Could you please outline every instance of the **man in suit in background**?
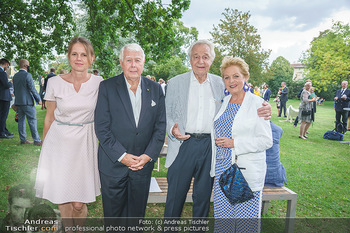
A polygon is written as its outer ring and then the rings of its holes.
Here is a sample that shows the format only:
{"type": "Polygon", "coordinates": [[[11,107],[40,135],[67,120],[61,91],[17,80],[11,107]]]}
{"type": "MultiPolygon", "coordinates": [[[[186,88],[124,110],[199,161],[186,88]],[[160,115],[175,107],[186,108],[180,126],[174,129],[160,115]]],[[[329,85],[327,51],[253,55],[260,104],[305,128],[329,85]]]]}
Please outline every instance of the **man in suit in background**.
{"type": "MultiPolygon", "coordinates": [[[[56,76],[55,71],[56,71],[55,68],[51,67],[53,68],[50,68],[50,72],[44,80],[43,93],[44,93],[43,96],[45,95],[48,81],[50,78],[56,76]]],[[[42,103],[43,101],[42,108],[42,109],[46,109],[46,102],[43,98],[42,103]]]]}
{"type": "Polygon", "coordinates": [[[263,94],[263,99],[268,102],[270,98],[271,94],[271,92],[268,85],[266,84],[265,83],[265,88],[263,94]]]}
{"type": "MultiPolygon", "coordinates": [[[[122,47],[119,59],[123,73],[103,81],[100,85],[98,98],[95,113],[95,131],[99,140],[98,157],[98,163],[100,175],[104,217],[144,217],[148,196],[152,170],[164,143],[166,126],[165,103],[164,95],[161,87],[158,83],[141,76],[145,61],[144,50],[137,44],[129,44],[122,47]]],[[[108,222],[109,218],[104,220],[108,222]]]]}
{"type": "Polygon", "coordinates": [[[26,138],[26,127],[25,118],[27,118],[32,137],[36,146],[41,146],[42,142],[40,138],[37,130],[37,126],[36,111],[34,99],[41,105],[41,99],[36,89],[33,81],[32,76],[29,72],[29,61],[25,59],[21,59],[19,62],[20,71],[15,74],[13,78],[13,82],[15,98],[15,104],[18,109],[18,128],[20,140],[20,143],[23,144],[33,143],[26,138]]]}
{"type": "Polygon", "coordinates": [[[50,72],[47,76],[44,81],[44,85],[43,89],[44,87],[43,91],[46,92],[47,84],[49,79],[52,77],[56,76],[55,72],[56,70],[56,69],[52,67],[51,69],[50,67],[50,72]]]}
{"type": "Polygon", "coordinates": [[[335,103],[336,119],[336,124],[335,128],[338,129],[338,126],[341,122],[343,126],[343,133],[347,131],[347,125],[348,113],[349,111],[343,109],[345,108],[349,108],[350,94],[350,90],[346,88],[348,85],[348,81],[343,81],[341,87],[342,85],[342,88],[336,91],[336,93],[334,99],[335,103]]]}
{"type": "Polygon", "coordinates": [[[13,138],[13,133],[11,133],[7,130],[6,125],[6,121],[8,116],[10,105],[12,98],[10,91],[11,86],[12,88],[12,83],[8,81],[8,77],[6,72],[5,72],[8,68],[10,64],[10,62],[6,59],[2,58],[0,61],[0,138],[7,138],[5,139],[13,138]]]}
{"type": "Polygon", "coordinates": [[[284,117],[288,117],[286,115],[286,103],[288,100],[288,87],[287,87],[285,82],[282,82],[281,85],[282,89],[280,93],[280,109],[278,117],[281,117],[282,111],[283,109],[284,113],[284,117]]]}
{"type": "MultiPolygon", "coordinates": [[[[167,87],[166,104],[168,143],[168,151],[166,159],[165,167],[169,168],[167,173],[168,189],[164,217],[179,218],[181,215],[184,203],[193,177],[194,177],[193,190],[193,217],[207,217],[209,212],[210,203],[210,199],[212,191],[213,180],[210,176],[212,154],[211,131],[214,117],[221,105],[221,101],[224,96],[224,84],[221,77],[208,73],[211,65],[215,57],[214,46],[212,43],[206,40],[199,40],[192,44],[189,50],[188,55],[192,69],[192,71],[177,76],[169,80],[167,87]]],[[[271,106],[267,103],[268,106],[260,109],[259,117],[271,116],[271,106]]]]}

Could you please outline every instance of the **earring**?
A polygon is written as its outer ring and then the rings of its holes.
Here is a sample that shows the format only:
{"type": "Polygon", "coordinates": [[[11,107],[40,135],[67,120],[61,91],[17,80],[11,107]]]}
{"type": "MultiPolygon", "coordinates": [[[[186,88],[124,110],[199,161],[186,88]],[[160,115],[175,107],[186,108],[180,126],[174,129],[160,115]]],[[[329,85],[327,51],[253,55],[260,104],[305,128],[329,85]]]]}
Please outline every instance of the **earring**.
{"type": "Polygon", "coordinates": [[[225,88],[224,92],[225,96],[229,95],[230,94],[228,90],[225,88]]]}
{"type": "Polygon", "coordinates": [[[243,88],[245,92],[248,92],[249,91],[249,87],[245,81],[244,83],[244,87],[243,88]]]}

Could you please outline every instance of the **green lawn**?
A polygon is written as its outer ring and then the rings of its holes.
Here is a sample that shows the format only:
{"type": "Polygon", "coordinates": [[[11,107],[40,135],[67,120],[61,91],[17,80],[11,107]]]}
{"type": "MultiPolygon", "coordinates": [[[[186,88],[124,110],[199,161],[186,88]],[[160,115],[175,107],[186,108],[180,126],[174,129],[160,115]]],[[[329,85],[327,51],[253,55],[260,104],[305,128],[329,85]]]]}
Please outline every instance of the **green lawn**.
{"type": "MultiPolygon", "coordinates": [[[[349,184],[350,174],[350,145],[342,144],[337,141],[326,140],[322,138],[324,132],[334,128],[335,113],[332,102],[327,102],[321,106],[317,106],[316,120],[310,128],[309,140],[305,141],[298,138],[299,128],[293,128],[291,123],[282,118],[277,117],[276,105],[272,102],[273,114],[272,121],[282,127],[284,132],[280,142],[281,160],[286,169],[288,181],[287,187],[298,194],[296,217],[350,217],[350,188],[349,184]]],[[[17,128],[17,124],[14,120],[14,113],[12,109],[7,122],[9,130],[15,133],[15,139],[0,139],[0,154],[1,158],[0,171],[0,217],[6,216],[8,189],[16,184],[33,182],[35,176],[33,172],[37,165],[40,152],[40,148],[32,145],[20,145],[17,128]]],[[[264,217],[284,217],[286,210],[286,201],[275,201],[270,204],[269,214],[264,217]]],[[[164,209],[164,204],[148,204],[146,215],[150,217],[162,217],[164,209]]],[[[96,203],[89,204],[89,217],[102,217],[102,209],[101,196],[96,203]]],[[[45,114],[37,105],[38,119],[38,130],[42,135],[43,121],[45,114]]],[[[165,159],[161,158],[161,172],[154,172],[153,176],[166,176],[164,165],[165,159]]],[[[183,216],[191,217],[191,204],[186,204],[183,216]]],[[[288,100],[287,106],[292,105],[297,109],[300,101],[288,100]]],[[[344,141],[350,141],[350,133],[344,137],[344,141]]],[[[211,207],[211,216],[213,216],[213,211],[211,207]]],[[[29,128],[27,134],[30,135],[29,128]]]]}

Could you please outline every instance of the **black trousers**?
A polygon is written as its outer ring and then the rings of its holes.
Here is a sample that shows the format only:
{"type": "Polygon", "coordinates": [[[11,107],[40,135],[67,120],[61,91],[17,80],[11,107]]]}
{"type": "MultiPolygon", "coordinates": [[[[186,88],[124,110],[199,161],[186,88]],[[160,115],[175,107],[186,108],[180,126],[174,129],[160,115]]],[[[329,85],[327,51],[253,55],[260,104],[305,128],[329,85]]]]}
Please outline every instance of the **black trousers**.
{"type": "Polygon", "coordinates": [[[145,164],[144,168],[138,171],[127,170],[125,173],[120,176],[116,177],[112,177],[100,172],[101,187],[102,195],[104,217],[138,217],[143,218],[145,214],[145,211],[149,193],[150,182],[151,178],[151,174],[154,166],[154,162],[149,162],[145,164]]]}
{"type": "Polygon", "coordinates": [[[286,101],[281,101],[280,104],[280,108],[279,115],[277,116],[281,116],[282,112],[283,109],[284,113],[284,116],[286,116],[286,101]]]}
{"type": "Polygon", "coordinates": [[[340,112],[336,111],[336,123],[335,127],[337,128],[338,124],[341,123],[342,123],[343,127],[344,126],[346,132],[347,128],[348,115],[348,111],[342,111],[340,112]]]}
{"type": "Polygon", "coordinates": [[[8,101],[0,100],[0,135],[7,133],[5,134],[9,133],[8,132],[6,128],[6,121],[8,116],[10,104],[10,101],[8,101]]]}
{"type": "Polygon", "coordinates": [[[181,216],[182,211],[191,182],[193,176],[194,177],[193,190],[193,217],[198,218],[208,216],[213,183],[213,179],[210,175],[212,151],[211,146],[211,139],[210,136],[200,139],[191,137],[183,142],[181,146],[178,154],[173,164],[169,167],[167,175],[168,187],[167,199],[166,201],[164,217],[172,217],[177,218],[181,216]]]}

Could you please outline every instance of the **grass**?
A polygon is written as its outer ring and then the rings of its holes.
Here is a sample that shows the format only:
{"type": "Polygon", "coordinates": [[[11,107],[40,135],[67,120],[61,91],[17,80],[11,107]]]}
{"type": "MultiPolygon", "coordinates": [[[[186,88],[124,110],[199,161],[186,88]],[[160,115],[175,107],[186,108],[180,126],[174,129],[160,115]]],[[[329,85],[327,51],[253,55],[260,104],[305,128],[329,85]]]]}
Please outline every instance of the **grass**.
{"type": "MultiPolygon", "coordinates": [[[[349,184],[350,174],[350,147],[346,144],[342,144],[337,141],[326,140],[322,138],[325,131],[334,129],[335,114],[332,102],[327,102],[321,106],[317,106],[316,120],[309,129],[309,141],[298,139],[299,128],[293,128],[291,123],[282,118],[278,118],[276,106],[272,102],[273,114],[272,121],[282,127],[284,132],[280,142],[281,160],[286,169],[288,181],[287,187],[298,194],[296,217],[320,217],[324,218],[335,217],[350,217],[350,188],[349,184]]],[[[19,145],[19,140],[17,128],[17,124],[14,120],[14,113],[11,109],[7,122],[10,131],[15,133],[15,139],[0,139],[0,154],[1,158],[0,169],[0,217],[5,217],[7,209],[7,197],[9,188],[17,184],[33,182],[35,173],[33,172],[37,165],[40,152],[40,148],[32,145],[19,145]]],[[[264,218],[279,217],[284,217],[286,212],[286,201],[273,201],[270,205],[269,212],[264,218]]],[[[164,204],[147,204],[146,217],[163,217],[164,204]]],[[[89,204],[89,217],[103,217],[101,196],[96,202],[89,204]]],[[[37,106],[38,130],[41,135],[43,124],[45,113],[37,106]]],[[[154,177],[165,176],[168,169],[164,168],[165,158],[160,158],[161,170],[152,172],[154,177]]],[[[192,206],[190,203],[185,205],[183,217],[191,217],[192,206]]],[[[292,105],[296,109],[299,104],[299,100],[288,100],[287,106],[292,105]]],[[[344,141],[350,141],[350,133],[344,136],[344,141]]],[[[30,132],[27,127],[28,138],[30,139],[30,132]]],[[[209,214],[213,217],[213,207],[209,214]]]]}

